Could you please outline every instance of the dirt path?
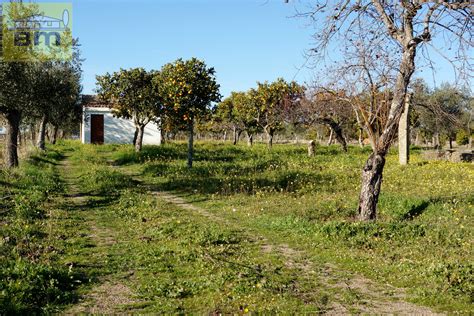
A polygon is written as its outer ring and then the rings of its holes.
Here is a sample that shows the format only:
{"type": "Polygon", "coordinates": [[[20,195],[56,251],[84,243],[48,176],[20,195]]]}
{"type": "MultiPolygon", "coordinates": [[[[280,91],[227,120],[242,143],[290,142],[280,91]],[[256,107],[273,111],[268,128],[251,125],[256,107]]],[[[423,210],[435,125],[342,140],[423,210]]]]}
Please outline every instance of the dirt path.
{"type": "MultiPolygon", "coordinates": [[[[331,315],[350,314],[357,313],[380,314],[394,314],[439,315],[428,308],[416,305],[412,303],[405,301],[406,296],[404,290],[387,285],[380,285],[360,275],[354,275],[346,276],[349,275],[332,264],[327,264],[321,268],[316,268],[312,262],[306,258],[307,254],[302,251],[292,248],[286,244],[272,244],[267,238],[260,236],[254,236],[258,239],[262,241],[262,251],[267,253],[276,252],[286,260],[286,265],[290,268],[298,270],[300,278],[309,280],[314,278],[317,272],[317,279],[326,287],[332,288],[341,293],[347,293],[354,297],[354,303],[350,306],[345,306],[338,302],[331,302],[328,309],[325,313],[331,315]]],[[[214,214],[202,208],[187,202],[182,198],[170,192],[158,191],[150,187],[149,192],[153,195],[188,211],[195,212],[214,221],[231,225],[233,224],[227,219],[214,214]]]]}
{"type": "MultiPolygon", "coordinates": [[[[406,296],[403,290],[386,285],[380,285],[360,275],[351,274],[331,264],[318,265],[311,260],[309,254],[285,244],[275,243],[264,236],[259,236],[259,232],[249,232],[250,236],[259,242],[263,253],[273,253],[284,259],[286,266],[297,273],[299,281],[331,289],[335,293],[324,313],[334,315],[359,313],[378,314],[403,314],[434,315],[435,313],[429,309],[405,301],[406,296]],[[350,304],[346,298],[351,297],[350,304]]],[[[124,280],[117,276],[110,275],[105,277],[84,296],[79,303],[67,311],[68,314],[87,313],[103,313],[107,314],[121,312],[120,306],[136,303],[131,290],[123,282],[124,280]]],[[[184,198],[169,192],[160,191],[144,182],[138,175],[131,174],[116,166],[115,169],[131,177],[148,189],[149,193],[157,198],[179,207],[187,211],[224,225],[239,227],[238,223],[188,202],[184,198]]],[[[113,232],[108,230],[97,222],[98,217],[91,217],[86,219],[89,224],[92,238],[99,249],[104,249],[118,242],[113,232]]],[[[88,197],[82,195],[77,183],[69,171],[72,167],[66,159],[60,167],[65,181],[69,189],[68,197],[71,202],[79,205],[87,203],[88,197]]],[[[314,293],[302,293],[298,294],[304,302],[306,295],[309,300],[314,293]]]]}
{"type": "MultiPolygon", "coordinates": [[[[85,294],[80,299],[78,303],[72,306],[63,313],[67,314],[113,314],[122,311],[119,307],[138,302],[133,298],[133,294],[129,287],[112,275],[100,278],[99,282],[95,285],[85,294]]],[[[98,225],[99,217],[91,215],[92,210],[86,205],[89,201],[89,197],[82,192],[78,183],[78,179],[74,177],[73,168],[67,156],[57,168],[66,186],[66,190],[67,194],[65,195],[66,203],[72,206],[78,212],[83,212],[90,216],[84,215],[82,219],[89,225],[91,234],[88,237],[92,240],[97,248],[91,254],[91,261],[99,260],[100,253],[107,252],[108,247],[118,242],[113,232],[105,227],[98,225]]]]}

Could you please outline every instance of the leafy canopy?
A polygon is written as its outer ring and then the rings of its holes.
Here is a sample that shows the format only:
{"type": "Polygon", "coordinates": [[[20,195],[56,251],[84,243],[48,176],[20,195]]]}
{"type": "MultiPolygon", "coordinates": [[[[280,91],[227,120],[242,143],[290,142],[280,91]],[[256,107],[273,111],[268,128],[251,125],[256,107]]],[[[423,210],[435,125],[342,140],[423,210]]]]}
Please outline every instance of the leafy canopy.
{"type": "Polygon", "coordinates": [[[114,113],[116,116],[134,120],[136,124],[146,124],[160,114],[162,109],[157,92],[158,89],[153,84],[153,77],[157,75],[156,71],[147,72],[144,68],[135,68],[127,70],[123,69],[112,74],[106,73],[105,75],[96,77],[98,89],[97,90],[99,98],[112,104],[114,109],[114,113]]]}
{"type": "Polygon", "coordinates": [[[219,102],[221,98],[219,91],[219,85],[216,81],[214,68],[208,68],[204,62],[195,58],[188,60],[179,59],[172,63],[169,63],[163,66],[160,74],[154,78],[154,83],[162,88],[160,92],[161,99],[165,107],[165,111],[169,117],[176,117],[180,120],[188,121],[209,111],[210,106],[212,102],[219,102]]]}

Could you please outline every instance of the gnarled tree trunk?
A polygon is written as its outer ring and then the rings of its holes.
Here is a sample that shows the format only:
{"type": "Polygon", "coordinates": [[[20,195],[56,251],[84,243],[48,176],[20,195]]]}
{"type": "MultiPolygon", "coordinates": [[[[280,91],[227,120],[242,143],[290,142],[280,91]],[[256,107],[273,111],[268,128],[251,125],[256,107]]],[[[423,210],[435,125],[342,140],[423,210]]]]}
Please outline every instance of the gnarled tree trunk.
{"type": "Polygon", "coordinates": [[[135,152],[140,152],[142,149],[143,140],[145,125],[139,125],[136,129],[136,133],[135,148],[135,152]]]}
{"type": "Polygon", "coordinates": [[[334,122],[330,122],[329,125],[331,129],[334,133],[334,135],[338,143],[341,145],[344,152],[347,152],[347,145],[345,137],[344,137],[342,129],[340,125],[334,122]]]}
{"type": "Polygon", "coordinates": [[[408,85],[411,77],[415,69],[415,45],[404,49],[400,66],[400,71],[394,89],[392,102],[386,124],[373,152],[369,157],[362,171],[362,180],[358,211],[359,211],[359,220],[364,221],[375,220],[377,212],[377,204],[381,186],[383,170],[385,163],[385,157],[391,145],[397,134],[399,121],[404,109],[408,85]]]}
{"type": "Polygon", "coordinates": [[[385,159],[384,155],[372,153],[364,165],[362,173],[362,185],[359,200],[359,220],[364,221],[374,220],[376,217],[376,209],[380,192],[382,180],[383,170],[385,163],[385,159]]]}
{"type": "Polygon", "coordinates": [[[248,132],[247,133],[247,144],[250,148],[253,144],[253,134],[248,132]]]}
{"type": "Polygon", "coordinates": [[[235,127],[233,129],[233,145],[235,145],[239,142],[242,131],[240,130],[235,127]]]}
{"type": "Polygon", "coordinates": [[[137,143],[137,138],[139,133],[139,129],[137,126],[134,133],[133,144],[135,147],[137,143]]]}
{"type": "Polygon", "coordinates": [[[5,163],[7,168],[17,167],[19,163],[18,156],[18,140],[20,124],[21,119],[21,115],[19,111],[12,111],[5,115],[7,126],[7,133],[5,151],[5,163]]]}
{"type": "Polygon", "coordinates": [[[47,121],[47,116],[48,115],[44,114],[41,119],[40,123],[39,128],[37,143],[36,145],[38,149],[43,150],[45,150],[45,140],[47,121]]]}
{"type": "Polygon", "coordinates": [[[327,144],[328,146],[332,144],[333,142],[333,133],[334,135],[333,129],[330,128],[330,133],[327,144]]]}
{"type": "Polygon", "coordinates": [[[53,132],[52,137],[51,144],[56,144],[59,130],[59,127],[57,126],[53,126],[53,132]]]}
{"type": "Polygon", "coordinates": [[[36,131],[36,127],[34,123],[31,123],[30,126],[30,134],[32,145],[34,146],[36,145],[37,137],[36,131]]]}

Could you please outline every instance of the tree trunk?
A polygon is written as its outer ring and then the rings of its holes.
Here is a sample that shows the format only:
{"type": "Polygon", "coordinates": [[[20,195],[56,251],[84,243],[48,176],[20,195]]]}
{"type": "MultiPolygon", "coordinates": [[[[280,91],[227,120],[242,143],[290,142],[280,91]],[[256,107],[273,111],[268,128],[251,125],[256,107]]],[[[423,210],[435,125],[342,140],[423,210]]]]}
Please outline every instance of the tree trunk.
{"type": "Polygon", "coordinates": [[[238,142],[238,132],[236,127],[234,125],[233,130],[233,145],[236,145],[238,142]]]}
{"type": "Polygon", "coordinates": [[[253,134],[248,132],[247,133],[247,144],[250,148],[253,144],[253,134]]]}
{"type": "Polygon", "coordinates": [[[406,99],[404,109],[399,121],[398,132],[399,157],[399,165],[407,165],[409,162],[409,157],[410,135],[410,128],[409,124],[410,110],[411,94],[409,92],[406,96],[406,99]]]}
{"type": "Polygon", "coordinates": [[[376,210],[381,187],[384,164],[385,164],[385,159],[384,155],[372,153],[367,160],[362,172],[362,185],[359,200],[358,219],[362,221],[376,220],[376,210]]]}
{"type": "Polygon", "coordinates": [[[56,144],[59,128],[57,126],[53,126],[53,132],[52,137],[51,144],[54,144],[52,145],[56,144]]]}
{"type": "Polygon", "coordinates": [[[405,105],[407,89],[412,75],[415,69],[415,62],[416,46],[404,47],[404,49],[399,69],[399,73],[394,87],[393,96],[388,117],[382,133],[376,144],[374,151],[369,157],[362,171],[362,182],[358,208],[359,214],[359,220],[364,221],[372,220],[376,219],[376,209],[381,186],[383,170],[385,163],[385,156],[397,134],[399,121],[405,105]]]}
{"type": "Polygon", "coordinates": [[[133,144],[136,148],[137,143],[137,139],[139,132],[139,127],[136,127],[134,134],[133,143],[133,144]]]}
{"type": "Polygon", "coordinates": [[[227,130],[224,130],[224,132],[223,139],[225,143],[227,140],[227,130]]]}
{"type": "Polygon", "coordinates": [[[268,147],[271,148],[272,148],[273,144],[273,137],[274,137],[273,133],[270,133],[266,136],[268,136],[267,143],[268,147]]]}
{"type": "Polygon", "coordinates": [[[333,127],[335,136],[336,136],[336,139],[342,147],[343,151],[346,152],[347,152],[347,143],[345,138],[342,132],[342,128],[338,125],[337,127],[333,127]]]}
{"type": "Polygon", "coordinates": [[[269,128],[267,129],[265,129],[265,131],[267,135],[267,144],[268,148],[272,149],[273,141],[274,133],[273,129],[269,128]]]}
{"type": "Polygon", "coordinates": [[[19,128],[18,130],[18,146],[16,147],[20,148],[21,147],[23,143],[22,138],[23,138],[23,134],[19,128]]]}
{"type": "Polygon", "coordinates": [[[12,111],[5,115],[7,125],[7,129],[5,153],[5,163],[7,168],[17,167],[19,163],[18,158],[18,141],[19,131],[21,116],[20,112],[16,111],[12,111]]]}
{"type": "Polygon", "coordinates": [[[359,127],[358,138],[359,147],[362,148],[364,147],[363,136],[363,130],[364,129],[360,128],[359,127]]]}
{"type": "Polygon", "coordinates": [[[237,145],[237,143],[238,143],[240,139],[240,135],[242,134],[242,131],[237,129],[238,128],[234,127],[234,140],[232,142],[233,145],[237,145]]]}
{"type": "Polygon", "coordinates": [[[32,145],[35,146],[36,144],[36,139],[37,141],[36,136],[37,138],[36,131],[36,127],[34,123],[33,123],[31,124],[30,125],[30,133],[32,145]]]}
{"type": "Polygon", "coordinates": [[[330,133],[329,138],[327,144],[328,146],[332,144],[333,140],[333,130],[334,129],[330,128],[330,133]]]}
{"type": "Polygon", "coordinates": [[[420,146],[420,133],[417,129],[415,139],[415,144],[416,146],[420,146]]]}
{"type": "Polygon", "coordinates": [[[453,148],[452,141],[453,143],[453,139],[450,137],[448,138],[449,140],[449,149],[452,149],[453,148]]]}
{"type": "Polygon", "coordinates": [[[439,134],[437,131],[434,135],[433,139],[433,143],[434,149],[441,149],[440,143],[439,134]]]}
{"type": "Polygon", "coordinates": [[[193,160],[193,138],[194,134],[193,131],[194,127],[193,126],[193,118],[190,118],[189,122],[188,123],[188,159],[187,164],[188,168],[192,168],[193,160]]]}
{"type": "Polygon", "coordinates": [[[145,125],[140,125],[136,127],[136,138],[134,142],[135,144],[135,152],[140,152],[142,149],[143,140],[145,125]]]}
{"type": "Polygon", "coordinates": [[[313,157],[315,154],[315,149],[316,145],[314,140],[311,140],[308,144],[308,155],[309,157],[313,157]]]}
{"type": "Polygon", "coordinates": [[[166,134],[161,127],[160,125],[160,144],[165,144],[166,142],[166,134]]]}
{"type": "Polygon", "coordinates": [[[41,119],[39,127],[38,137],[36,147],[37,145],[37,148],[43,151],[45,150],[45,138],[47,122],[47,116],[48,115],[44,114],[41,119]]]}

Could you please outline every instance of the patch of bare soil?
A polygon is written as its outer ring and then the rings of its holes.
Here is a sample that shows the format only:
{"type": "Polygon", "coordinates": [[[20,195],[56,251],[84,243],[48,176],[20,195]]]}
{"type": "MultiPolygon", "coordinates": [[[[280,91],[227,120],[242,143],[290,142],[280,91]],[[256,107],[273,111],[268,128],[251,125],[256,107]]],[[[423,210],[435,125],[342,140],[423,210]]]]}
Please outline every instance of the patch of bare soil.
{"type": "Polygon", "coordinates": [[[137,302],[132,299],[133,294],[128,287],[120,283],[109,281],[105,281],[105,282],[91,290],[91,292],[86,295],[82,301],[65,312],[65,314],[84,314],[82,313],[91,314],[115,314],[120,311],[120,307],[137,302]]]}
{"type": "MultiPolygon", "coordinates": [[[[349,276],[341,276],[341,272],[334,265],[326,264],[320,275],[320,280],[328,287],[344,291],[354,297],[355,301],[350,308],[362,313],[375,314],[405,315],[409,314],[424,315],[442,315],[432,311],[428,308],[416,305],[412,303],[405,301],[406,295],[405,290],[388,285],[377,284],[361,275],[353,274],[349,276]]],[[[327,312],[332,315],[335,310],[331,310],[327,312]]],[[[340,311],[340,306],[335,309],[340,311]]]]}

